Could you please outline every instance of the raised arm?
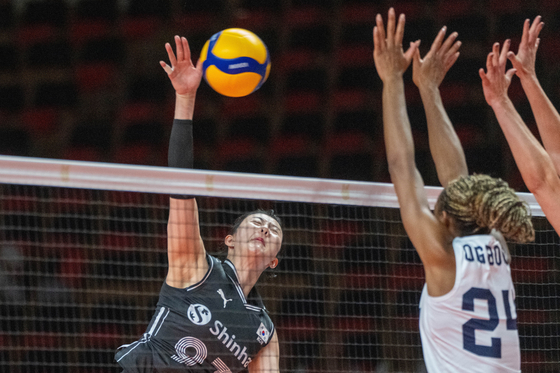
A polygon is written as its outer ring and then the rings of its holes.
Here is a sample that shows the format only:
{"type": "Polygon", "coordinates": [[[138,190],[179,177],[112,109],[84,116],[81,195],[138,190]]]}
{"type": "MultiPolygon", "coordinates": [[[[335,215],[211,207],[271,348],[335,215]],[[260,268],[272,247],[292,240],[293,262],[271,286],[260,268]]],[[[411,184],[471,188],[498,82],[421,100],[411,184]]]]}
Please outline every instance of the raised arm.
{"type": "MultiPolygon", "coordinates": [[[[175,40],[177,56],[168,42],[165,46],[169,57],[170,65],[160,60],[160,64],[167,74],[176,92],[176,98],[175,115],[169,143],[168,166],[182,168],[193,168],[193,148],[192,123],[196,93],[202,77],[202,72],[200,62],[196,67],[192,64],[190,51],[187,39],[176,36],[175,40]]],[[[167,226],[168,242],[168,256],[169,268],[166,280],[168,285],[179,288],[184,288],[197,282],[203,278],[208,269],[204,245],[200,235],[197,202],[192,196],[176,196],[170,197],[169,221],[167,226]]]]}
{"type": "Polygon", "coordinates": [[[510,41],[504,43],[501,53],[498,43],[494,44],[492,52],[487,57],[487,72],[480,68],[479,73],[481,77],[485,97],[487,102],[492,108],[510,147],[519,170],[527,187],[534,195],[555,230],[560,234],[560,180],[549,155],[527,127],[513,105],[507,94],[507,90],[510,84],[512,77],[515,73],[515,69],[505,70],[510,41]]]}
{"type": "Polygon", "coordinates": [[[540,16],[536,16],[532,24],[528,18],[524,24],[522,37],[517,54],[509,52],[508,57],[516,70],[516,74],[520,79],[523,88],[530,103],[545,149],[549,154],[557,172],[560,176],[560,115],[544,91],[536,75],[535,68],[536,55],[540,41],[539,34],[544,25],[540,16]]]}
{"type": "Polygon", "coordinates": [[[394,9],[390,9],[388,18],[387,33],[385,34],[382,17],[377,14],[376,25],[373,32],[375,65],[383,84],[382,100],[384,136],[390,174],[399,202],[402,220],[406,231],[417,251],[424,265],[426,273],[426,279],[431,294],[437,293],[438,280],[441,279],[441,268],[449,269],[449,256],[444,247],[445,235],[444,230],[430,210],[424,188],[424,183],[415,165],[413,140],[405,103],[403,74],[408,67],[419,42],[412,43],[406,53],[403,52],[402,43],[405,20],[404,15],[400,16],[396,26],[394,9]]]}
{"type": "Polygon", "coordinates": [[[427,119],[430,149],[436,168],[440,183],[445,187],[451,181],[459,177],[468,175],[468,170],[464,153],[462,146],[444,107],[440,93],[439,88],[447,72],[456,61],[459,55],[460,41],[456,41],[457,33],[455,32],[445,39],[446,27],[443,27],[439,32],[426,56],[422,59],[418,48],[413,57],[413,81],[419,89],[427,119]]]}

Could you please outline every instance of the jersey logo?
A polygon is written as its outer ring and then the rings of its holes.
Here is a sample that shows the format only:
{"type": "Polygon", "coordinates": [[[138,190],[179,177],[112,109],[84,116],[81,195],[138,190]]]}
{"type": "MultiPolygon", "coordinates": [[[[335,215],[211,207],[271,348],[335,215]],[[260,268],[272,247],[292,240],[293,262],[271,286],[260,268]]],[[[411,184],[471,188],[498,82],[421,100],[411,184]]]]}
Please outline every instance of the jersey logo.
{"type": "Polygon", "coordinates": [[[256,333],[257,333],[258,336],[257,339],[261,345],[265,344],[268,342],[270,335],[270,333],[266,328],[263,323],[261,323],[256,333]]]}
{"type": "Polygon", "coordinates": [[[187,311],[188,317],[190,321],[197,325],[205,325],[211,320],[212,316],[211,312],[206,306],[199,304],[191,304],[187,311]]]}
{"type": "Polygon", "coordinates": [[[222,289],[218,289],[217,291],[222,298],[224,303],[223,308],[226,308],[227,302],[232,301],[232,299],[226,299],[225,295],[222,289]]]}

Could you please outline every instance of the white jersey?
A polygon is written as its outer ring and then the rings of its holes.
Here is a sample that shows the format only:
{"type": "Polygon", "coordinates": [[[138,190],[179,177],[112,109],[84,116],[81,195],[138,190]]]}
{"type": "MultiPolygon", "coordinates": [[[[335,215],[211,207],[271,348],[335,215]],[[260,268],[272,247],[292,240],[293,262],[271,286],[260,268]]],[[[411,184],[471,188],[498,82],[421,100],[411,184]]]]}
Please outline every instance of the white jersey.
{"type": "Polygon", "coordinates": [[[429,373],[460,372],[479,373],[520,372],[520,354],[519,339],[516,324],[515,293],[508,259],[509,255],[505,242],[492,235],[474,235],[454,238],[453,245],[456,261],[456,278],[452,290],[443,296],[433,297],[428,295],[427,286],[424,285],[420,302],[420,331],[425,364],[429,373]]]}

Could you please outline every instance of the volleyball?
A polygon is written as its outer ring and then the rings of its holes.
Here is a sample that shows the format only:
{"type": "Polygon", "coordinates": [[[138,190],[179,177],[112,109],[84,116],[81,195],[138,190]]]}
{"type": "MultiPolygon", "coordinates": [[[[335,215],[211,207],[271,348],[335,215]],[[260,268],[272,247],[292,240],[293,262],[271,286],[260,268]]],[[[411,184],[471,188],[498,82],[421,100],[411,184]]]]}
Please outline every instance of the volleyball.
{"type": "Polygon", "coordinates": [[[269,52],[264,42],[253,32],[239,28],[229,28],[221,31],[213,35],[203,46],[200,58],[203,63],[203,76],[210,87],[222,95],[230,97],[241,97],[246,96],[260,88],[269,76],[271,66],[269,52]]]}

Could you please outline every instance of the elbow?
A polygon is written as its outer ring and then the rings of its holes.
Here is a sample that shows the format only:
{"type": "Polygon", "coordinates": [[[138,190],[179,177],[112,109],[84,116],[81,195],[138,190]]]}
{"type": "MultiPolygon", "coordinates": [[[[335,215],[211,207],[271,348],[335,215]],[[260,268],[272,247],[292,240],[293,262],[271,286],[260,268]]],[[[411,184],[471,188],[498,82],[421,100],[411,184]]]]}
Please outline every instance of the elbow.
{"type": "Polygon", "coordinates": [[[416,169],[416,165],[413,156],[409,157],[410,156],[401,156],[399,157],[388,157],[388,170],[391,176],[391,179],[394,180],[396,176],[402,176],[408,174],[414,174],[416,169]]]}
{"type": "Polygon", "coordinates": [[[411,166],[415,166],[414,153],[406,150],[401,150],[394,152],[388,152],[387,155],[388,168],[391,173],[398,173],[411,168],[411,166]]]}
{"type": "Polygon", "coordinates": [[[520,168],[524,182],[531,193],[536,194],[544,190],[548,190],[558,184],[558,175],[552,161],[547,157],[541,157],[540,159],[536,159],[527,167],[520,168]]]}
{"type": "Polygon", "coordinates": [[[523,180],[530,192],[536,195],[542,193],[545,191],[550,190],[554,186],[558,184],[558,176],[555,169],[551,168],[544,168],[534,167],[531,172],[523,176],[523,180]]]}
{"type": "Polygon", "coordinates": [[[534,174],[532,174],[525,177],[524,176],[524,181],[527,188],[530,192],[535,194],[539,191],[543,189],[543,187],[545,184],[544,177],[539,177],[541,176],[534,174]]]}
{"type": "Polygon", "coordinates": [[[553,185],[558,184],[558,175],[554,172],[545,172],[542,170],[531,173],[531,174],[524,177],[524,181],[527,187],[530,192],[536,195],[543,193],[543,191],[551,189],[553,185]]]}

